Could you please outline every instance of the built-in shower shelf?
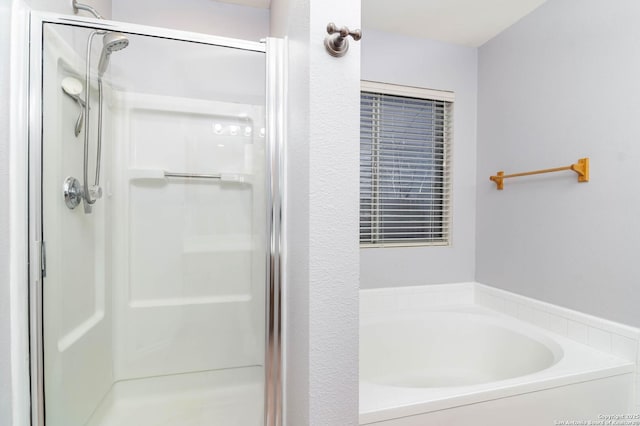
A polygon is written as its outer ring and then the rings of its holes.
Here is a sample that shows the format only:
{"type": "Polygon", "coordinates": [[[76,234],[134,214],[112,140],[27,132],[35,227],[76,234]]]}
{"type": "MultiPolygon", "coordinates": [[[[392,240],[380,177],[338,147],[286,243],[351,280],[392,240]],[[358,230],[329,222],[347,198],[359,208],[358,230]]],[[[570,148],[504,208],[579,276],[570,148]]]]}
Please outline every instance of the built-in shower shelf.
{"type": "Polygon", "coordinates": [[[251,175],[239,173],[228,173],[224,172],[218,173],[190,173],[179,171],[169,171],[158,169],[129,169],[129,181],[144,180],[160,180],[167,181],[171,179],[176,181],[183,180],[208,180],[227,183],[251,184],[250,179],[251,175]]]}
{"type": "Polygon", "coordinates": [[[235,235],[231,236],[217,235],[208,235],[204,236],[190,237],[183,239],[183,254],[208,253],[250,252],[256,249],[255,238],[251,235],[235,235]]]}

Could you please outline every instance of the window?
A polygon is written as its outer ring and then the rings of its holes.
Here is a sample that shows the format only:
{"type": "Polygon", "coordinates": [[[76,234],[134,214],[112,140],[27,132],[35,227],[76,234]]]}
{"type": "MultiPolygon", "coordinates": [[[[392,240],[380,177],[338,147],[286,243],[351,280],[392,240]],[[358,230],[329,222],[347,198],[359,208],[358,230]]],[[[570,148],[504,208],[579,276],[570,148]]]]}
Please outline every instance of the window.
{"type": "Polygon", "coordinates": [[[361,94],[360,189],[360,245],[366,246],[411,245],[448,245],[450,237],[450,155],[452,132],[453,93],[376,83],[363,82],[361,94]]]}

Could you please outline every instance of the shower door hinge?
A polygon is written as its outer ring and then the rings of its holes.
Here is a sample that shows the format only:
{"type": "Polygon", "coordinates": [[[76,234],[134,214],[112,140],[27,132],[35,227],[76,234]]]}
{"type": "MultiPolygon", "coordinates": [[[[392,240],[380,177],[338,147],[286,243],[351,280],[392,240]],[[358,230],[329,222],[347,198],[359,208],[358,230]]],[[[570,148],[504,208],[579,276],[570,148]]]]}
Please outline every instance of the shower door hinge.
{"type": "Polygon", "coordinates": [[[46,277],[46,249],[45,242],[41,240],[40,254],[41,268],[42,278],[46,277]]]}

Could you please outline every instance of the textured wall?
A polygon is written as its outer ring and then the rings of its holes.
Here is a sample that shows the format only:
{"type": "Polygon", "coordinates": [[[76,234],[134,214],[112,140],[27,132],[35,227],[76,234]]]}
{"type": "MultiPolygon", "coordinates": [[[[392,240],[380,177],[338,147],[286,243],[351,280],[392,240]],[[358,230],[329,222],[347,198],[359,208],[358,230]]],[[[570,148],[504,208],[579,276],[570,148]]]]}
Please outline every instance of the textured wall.
{"type": "Polygon", "coordinates": [[[640,248],[640,193],[634,169],[640,154],[640,55],[640,2],[633,0],[551,0],[479,49],[479,76],[477,278],[480,282],[584,312],[640,327],[640,285],[640,264],[637,259],[640,248]],[[575,174],[570,172],[506,181],[504,191],[497,191],[488,178],[499,170],[514,172],[566,165],[586,156],[591,158],[591,182],[578,184],[575,174]]]}
{"type": "Polygon", "coordinates": [[[452,161],[452,244],[448,247],[417,247],[367,248],[361,249],[361,288],[368,288],[473,281],[475,271],[475,195],[477,76],[477,49],[428,40],[368,30],[362,40],[362,79],[455,92],[452,161]]]}
{"type": "Polygon", "coordinates": [[[311,425],[324,426],[358,425],[358,341],[359,319],[358,315],[359,261],[358,231],[359,227],[359,100],[360,74],[360,44],[353,41],[348,54],[342,58],[334,58],[326,53],[323,43],[328,21],[354,28],[360,28],[360,0],[312,0],[311,5],[310,46],[310,134],[309,141],[310,251],[310,358],[311,425]]]}
{"type": "Polygon", "coordinates": [[[360,47],[354,42],[348,55],[340,59],[329,57],[323,46],[326,24],[331,21],[354,28],[360,27],[360,1],[312,0],[272,3],[272,34],[288,35],[290,59],[287,170],[286,248],[287,256],[287,348],[286,352],[287,388],[287,425],[355,426],[358,421],[358,186],[360,47]]]}

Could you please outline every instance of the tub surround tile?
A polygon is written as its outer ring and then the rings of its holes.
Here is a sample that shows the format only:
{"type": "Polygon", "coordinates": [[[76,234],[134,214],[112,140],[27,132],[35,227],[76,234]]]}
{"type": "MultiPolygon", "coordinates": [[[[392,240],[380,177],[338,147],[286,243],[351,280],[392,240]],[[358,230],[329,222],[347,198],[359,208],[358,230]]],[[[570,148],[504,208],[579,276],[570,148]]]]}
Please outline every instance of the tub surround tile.
{"type": "Polygon", "coordinates": [[[512,317],[517,318],[518,318],[518,310],[520,305],[515,302],[509,300],[505,300],[504,307],[504,313],[512,317]]]}
{"type": "Polygon", "coordinates": [[[602,351],[610,353],[612,352],[612,337],[611,333],[594,327],[588,327],[588,342],[589,346],[602,351]]]}
{"type": "Polygon", "coordinates": [[[544,311],[539,309],[534,309],[534,314],[533,321],[534,325],[536,325],[549,331],[551,319],[551,315],[544,311]]]}
{"type": "Polygon", "coordinates": [[[440,293],[442,298],[443,303],[449,305],[470,304],[474,303],[473,293],[472,288],[458,288],[451,291],[445,291],[440,293]]]}
{"type": "Polygon", "coordinates": [[[534,323],[535,310],[532,308],[526,305],[522,304],[518,304],[518,311],[517,318],[525,322],[532,323],[534,323]]]}
{"type": "Polygon", "coordinates": [[[481,291],[482,292],[476,292],[476,297],[475,299],[478,304],[503,313],[505,312],[505,299],[491,294],[490,293],[481,291]]]}
{"type": "Polygon", "coordinates": [[[393,311],[397,309],[397,300],[398,296],[396,292],[385,289],[383,290],[372,290],[364,292],[360,292],[360,310],[362,313],[383,312],[393,311]]]}
{"type": "Polygon", "coordinates": [[[637,362],[637,351],[638,341],[622,336],[613,333],[612,338],[612,351],[615,355],[633,362],[637,362]]]}
{"type": "Polygon", "coordinates": [[[566,308],[551,304],[496,288],[485,285],[486,284],[476,283],[476,303],[483,305],[482,297],[478,297],[479,294],[484,293],[488,294],[518,303],[570,320],[576,321],[589,326],[630,338],[636,340],[640,339],[640,330],[636,328],[586,314],[566,308]]]}
{"type": "Polygon", "coordinates": [[[640,414],[640,371],[637,369],[634,392],[635,392],[635,398],[634,400],[636,404],[635,409],[635,413],[636,413],[640,414]]]}
{"type": "Polygon", "coordinates": [[[549,315],[549,330],[557,334],[567,337],[568,335],[568,319],[554,315],[549,315]]]}
{"type": "Polygon", "coordinates": [[[474,304],[474,283],[454,283],[452,284],[445,284],[410,286],[376,289],[365,289],[360,291],[360,299],[361,313],[366,314],[378,312],[388,312],[425,309],[446,305],[474,304]]]}
{"type": "Polygon", "coordinates": [[[411,286],[409,287],[403,287],[398,293],[398,309],[408,309],[410,310],[422,307],[426,308],[434,306],[436,303],[436,293],[441,293],[441,286],[437,286],[432,289],[424,288],[427,286],[411,286]]]}
{"type": "Polygon", "coordinates": [[[640,372],[636,373],[635,390],[634,388],[635,393],[636,411],[636,413],[640,413],[640,372]]]}
{"type": "Polygon", "coordinates": [[[442,298],[439,292],[435,291],[431,292],[416,293],[411,296],[408,301],[409,307],[411,309],[430,308],[442,305],[442,298]]]}
{"type": "Polygon", "coordinates": [[[481,284],[477,284],[476,295],[476,303],[484,306],[513,316],[512,311],[505,308],[509,303],[517,303],[517,312],[515,317],[571,339],[599,350],[609,352],[640,365],[640,357],[637,346],[640,342],[640,330],[631,327],[581,313],[495,288],[481,284]],[[635,348],[636,357],[631,356],[634,352],[632,347],[636,341],[635,348]],[[496,302],[496,299],[502,299],[503,303],[496,302]]]}
{"type": "Polygon", "coordinates": [[[403,311],[410,310],[410,303],[412,299],[412,296],[407,294],[398,294],[397,301],[397,308],[399,311],[403,311]]]}
{"type": "Polygon", "coordinates": [[[588,343],[588,326],[579,322],[571,320],[568,320],[568,332],[567,337],[579,343],[587,345],[588,343]]]}

